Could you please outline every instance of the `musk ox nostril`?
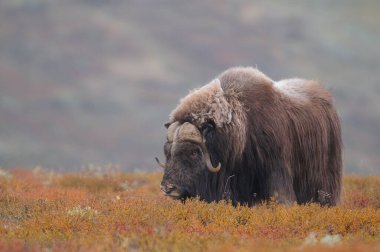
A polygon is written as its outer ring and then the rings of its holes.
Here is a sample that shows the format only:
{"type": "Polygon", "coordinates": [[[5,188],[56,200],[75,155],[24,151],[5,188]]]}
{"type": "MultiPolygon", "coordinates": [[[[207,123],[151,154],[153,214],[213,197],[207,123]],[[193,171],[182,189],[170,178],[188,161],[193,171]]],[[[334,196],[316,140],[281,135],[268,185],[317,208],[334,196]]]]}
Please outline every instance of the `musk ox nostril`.
{"type": "Polygon", "coordinates": [[[167,189],[173,189],[176,187],[172,184],[168,184],[166,185],[167,189]]]}
{"type": "Polygon", "coordinates": [[[165,193],[165,194],[169,194],[173,191],[175,190],[175,186],[172,184],[167,184],[165,185],[161,185],[160,187],[161,191],[165,193]]]}

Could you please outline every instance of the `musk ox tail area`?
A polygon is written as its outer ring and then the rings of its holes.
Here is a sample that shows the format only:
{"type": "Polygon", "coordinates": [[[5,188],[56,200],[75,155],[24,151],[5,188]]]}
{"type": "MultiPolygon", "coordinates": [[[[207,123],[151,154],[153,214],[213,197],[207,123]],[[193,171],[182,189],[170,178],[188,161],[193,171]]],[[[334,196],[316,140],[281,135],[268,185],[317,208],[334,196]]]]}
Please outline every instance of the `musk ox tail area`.
{"type": "Polygon", "coordinates": [[[221,74],[218,78],[206,85],[189,93],[170,114],[167,141],[164,147],[166,158],[165,170],[162,185],[167,195],[180,199],[197,196],[208,202],[229,198],[232,202],[251,205],[273,198],[285,204],[298,203],[317,202],[323,205],[334,205],[339,202],[341,186],[342,169],[341,132],[339,119],[330,94],[318,82],[299,79],[291,79],[275,82],[256,69],[248,67],[239,67],[229,69],[221,74]],[[185,132],[185,128],[192,130],[185,132]]]}
{"type": "Polygon", "coordinates": [[[334,205],[339,202],[340,197],[342,170],[342,155],[341,150],[342,146],[340,125],[338,116],[332,101],[331,95],[317,82],[298,79],[292,79],[279,82],[274,85],[283,95],[286,102],[284,103],[289,104],[286,110],[289,120],[289,136],[292,149],[290,157],[293,177],[293,186],[296,197],[298,203],[317,202],[323,205],[334,205]]]}

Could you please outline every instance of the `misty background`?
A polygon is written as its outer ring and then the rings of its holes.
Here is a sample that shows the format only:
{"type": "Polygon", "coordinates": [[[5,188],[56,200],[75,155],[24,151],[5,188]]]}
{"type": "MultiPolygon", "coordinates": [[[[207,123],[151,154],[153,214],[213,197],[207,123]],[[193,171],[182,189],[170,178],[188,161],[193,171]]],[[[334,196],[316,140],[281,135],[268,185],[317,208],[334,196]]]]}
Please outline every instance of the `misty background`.
{"type": "Polygon", "coordinates": [[[318,80],[333,93],[342,122],[343,130],[345,173],[372,174],[380,172],[380,4],[379,0],[293,1],[256,1],[246,0],[232,1],[210,0],[196,1],[124,0],[0,0],[0,166],[4,168],[41,166],[48,169],[65,170],[79,170],[81,165],[115,163],[125,170],[156,170],[155,155],[163,159],[162,147],[166,136],[165,123],[170,112],[190,89],[204,85],[230,66],[254,66],[275,80],[292,77],[299,77],[318,80]]]}

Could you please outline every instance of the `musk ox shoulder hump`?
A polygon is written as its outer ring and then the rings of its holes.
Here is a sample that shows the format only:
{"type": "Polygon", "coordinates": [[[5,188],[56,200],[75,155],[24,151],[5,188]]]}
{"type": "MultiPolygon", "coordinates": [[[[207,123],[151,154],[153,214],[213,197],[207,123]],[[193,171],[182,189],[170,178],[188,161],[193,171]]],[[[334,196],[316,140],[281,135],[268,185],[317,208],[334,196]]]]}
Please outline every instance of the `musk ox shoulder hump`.
{"type": "Polygon", "coordinates": [[[238,92],[244,90],[246,85],[269,84],[273,82],[269,77],[257,69],[252,67],[234,67],[228,69],[222,73],[219,77],[221,81],[223,90],[227,93],[233,93],[238,92]]]}

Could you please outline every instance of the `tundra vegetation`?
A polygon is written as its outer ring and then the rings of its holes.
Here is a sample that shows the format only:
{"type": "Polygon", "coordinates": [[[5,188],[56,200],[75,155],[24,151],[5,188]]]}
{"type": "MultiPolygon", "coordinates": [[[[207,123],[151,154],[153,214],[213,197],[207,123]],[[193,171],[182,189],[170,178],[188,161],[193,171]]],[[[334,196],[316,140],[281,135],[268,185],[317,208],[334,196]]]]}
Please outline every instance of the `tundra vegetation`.
{"type": "Polygon", "coordinates": [[[344,176],[341,204],[334,207],[324,207],[317,204],[310,204],[285,206],[274,202],[267,202],[251,207],[240,205],[234,207],[230,202],[206,203],[196,199],[187,200],[184,204],[163,195],[160,191],[161,172],[139,173],[126,173],[113,169],[94,169],[73,173],[60,173],[39,169],[30,170],[22,169],[2,170],[0,172],[0,251],[68,251],[251,251],[321,251],[380,251],[380,177],[344,176]]]}

